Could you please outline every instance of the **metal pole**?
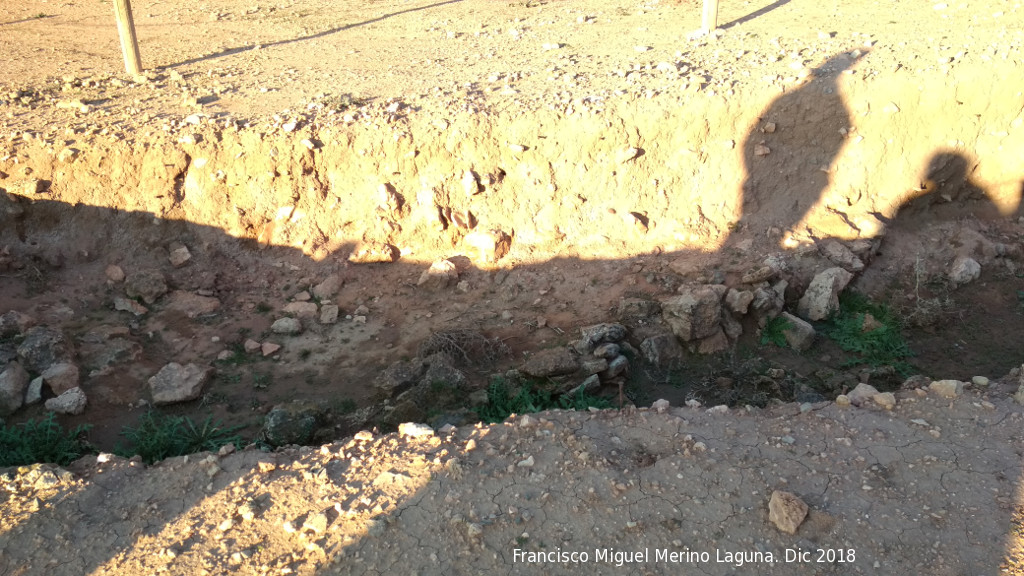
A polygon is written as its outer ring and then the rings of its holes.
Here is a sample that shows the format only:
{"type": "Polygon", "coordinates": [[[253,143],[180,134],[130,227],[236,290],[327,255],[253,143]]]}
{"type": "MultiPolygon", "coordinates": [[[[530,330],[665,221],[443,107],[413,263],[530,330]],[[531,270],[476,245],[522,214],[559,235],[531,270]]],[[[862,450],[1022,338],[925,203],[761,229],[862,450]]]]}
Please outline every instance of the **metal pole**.
{"type": "Polygon", "coordinates": [[[142,69],[141,60],[131,7],[130,0],[114,0],[115,13],[126,70],[131,75],[141,74],[142,69]]]}
{"type": "Polygon", "coordinates": [[[719,0],[704,0],[703,7],[703,31],[707,34],[712,33],[718,26],[718,10],[719,0]]]}

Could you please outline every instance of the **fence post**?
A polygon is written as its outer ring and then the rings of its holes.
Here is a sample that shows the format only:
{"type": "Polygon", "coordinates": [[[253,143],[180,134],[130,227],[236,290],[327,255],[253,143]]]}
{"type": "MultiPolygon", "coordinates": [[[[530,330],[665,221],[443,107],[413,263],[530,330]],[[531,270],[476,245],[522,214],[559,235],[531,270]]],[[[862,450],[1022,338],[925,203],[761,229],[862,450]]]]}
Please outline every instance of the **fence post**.
{"type": "Polygon", "coordinates": [[[141,60],[131,7],[130,0],[114,0],[115,13],[126,70],[131,75],[141,74],[142,69],[141,60]]]}
{"type": "Polygon", "coordinates": [[[703,30],[705,34],[711,34],[718,26],[718,10],[719,0],[704,0],[703,5],[703,30]]]}

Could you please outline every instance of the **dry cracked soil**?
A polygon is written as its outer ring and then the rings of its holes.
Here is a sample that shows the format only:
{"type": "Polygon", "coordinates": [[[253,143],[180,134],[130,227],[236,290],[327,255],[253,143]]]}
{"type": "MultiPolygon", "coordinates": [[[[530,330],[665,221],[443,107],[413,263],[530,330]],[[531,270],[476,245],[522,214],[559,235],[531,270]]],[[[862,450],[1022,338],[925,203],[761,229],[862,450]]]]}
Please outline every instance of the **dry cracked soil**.
{"type": "MultiPolygon", "coordinates": [[[[383,0],[360,3],[307,0],[132,3],[145,73],[124,75],[111,2],[5,0],[0,16],[0,308],[63,333],[87,403],[80,413],[57,416],[66,428],[85,424],[96,453],[61,468],[50,464],[5,469],[0,477],[0,576],[111,574],[1024,574],[1024,401],[1021,351],[1024,347],[1024,163],[1024,8],[1020,2],[891,2],[794,0],[721,2],[718,32],[701,35],[699,3],[622,0],[383,0]],[[518,415],[493,425],[476,424],[474,406],[494,377],[566,351],[583,327],[611,320],[626,324],[629,371],[615,375],[597,360],[598,385],[615,409],[518,415]],[[828,324],[802,352],[772,344],[770,317],[784,310],[807,318],[804,297],[828,268],[848,270],[848,287],[887,307],[912,355],[876,361],[827,338],[828,324]],[[144,463],[110,454],[155,400],[148,380],[169,362],[198,365],[209,376],[196,396],[158,410],[237,426],[249,446],[144,463]],[[381,393],[380,376],[389,367],[414,365],[433,335],[454,329],[484,335],[503,353],[461,364],[460,384],[430,378],[415,401],[381,393]],[[269,447],[260,435],[268,410],[294,400],[315,403],[325,419],[308,446],[269,447]],[[631,306],[676,302],[698,288],[761,295],[765,307],[715,303],[708,331],[663,313],[630,315],[631,306]],[[642,343],[668,337],[677,362],[661,366],[642,343]],[[849,395],[863,381],[884,392],[849,404],[849,395]]],[[[0,379],[17,362],[25,331],[3,323],[0,379]]],[[[3,416],[10,427],[48,414],[44,403],[20,406],[3,416]]],[[[555,372],[535,378],[560,390],[580,381],[555,372]]]]}

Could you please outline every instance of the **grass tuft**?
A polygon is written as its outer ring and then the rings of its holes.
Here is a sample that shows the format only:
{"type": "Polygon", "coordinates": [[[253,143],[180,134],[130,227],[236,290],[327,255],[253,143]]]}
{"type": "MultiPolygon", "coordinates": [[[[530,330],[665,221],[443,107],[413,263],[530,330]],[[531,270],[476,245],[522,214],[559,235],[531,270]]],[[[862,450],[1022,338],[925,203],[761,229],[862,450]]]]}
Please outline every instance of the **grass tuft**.
{"type": "Polygon", "coordinates": [[[914,356],[902,334],[902,327],[897,317],[885,306],[874,303],[863,295],[855,292],[847,292],[840,295],[840,311],[826,323],[825,332],[842,349],[859,357],[847,362],[848,365],[865,364],[873,366],[891,365],[903,374],[913,372],[905,359],[914,356]],[[864,320],[868,313],[880,324],[874,330],[864,331],[864,320]]]}
{"type": "Polygon", "coordinates": [[[789,345],[784,334],[785,331],[793,327],[791,322],[780,316],[767,320],[767,322],[761,332],[760,345],[774,344],[776,347],[785,348],[789,345]]]}
{"type": "Polygon", "coordinates": [[[54,414],[50,413],[47,417],[38,421],[30,420],[20,425],[12,426],[0,425],[0,467],[28,465],[38,463],[52,463],[63,466],[92,451],[83,437],[89,426],[80,426],[67,433],[55,419],[54,414]]]}
{"type": "Polygon", "coordinates": [[[490,423],[502,422],[512,414],[522,414],[535,413],[552,409],[583,411],[592,407],[601,409],[610,408],[612,405],[610,400],[586,394],[582,389],[572,396],[562,395],[555,399],[549,392],[533,390],[529,385],[525,385],[513,396],[504,378],[495,378],[488,388],[488,403],[478,409],[477,413],[483,422],[490,423]]]}
{"type": "Polygon", "coordinates": [[[191,418],[166,415],[154,411],[150,411],[140,416],[138,427],[124,427],[121,433],[129,442],[129,446],[119,446],[115,451],[118,455],[129,457],[139,454],[146,463],[151,463],[168,458],[205,451],[212,451],[230,443],[241,448],[241,437],[234,433],[241,427],[224,428],[209,417],[198,427],[191,418]]]}

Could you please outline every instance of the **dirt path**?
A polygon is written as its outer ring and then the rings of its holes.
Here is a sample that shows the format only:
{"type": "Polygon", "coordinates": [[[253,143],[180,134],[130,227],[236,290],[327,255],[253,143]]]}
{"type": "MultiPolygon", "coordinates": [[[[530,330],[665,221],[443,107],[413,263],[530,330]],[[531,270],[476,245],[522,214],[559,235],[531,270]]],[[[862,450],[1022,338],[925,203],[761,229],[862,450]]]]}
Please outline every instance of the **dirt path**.
{"type": "Polygon", "coordinates": [[[46,466],[5,475],[0,530],[0,573],[4,575],[167,574],[641,574],[1021,574],[1024,569],[1024,499],[1020,488],[1023,408],[1006,396],[1016,385],[1016,378],[950,400],[922,389],[900,393],[891,412],[869,402],[860,408],[823,404],[718,413],[700,408],[539,414],[488,427],[470,427],[442,434],[366,436],[317,448],[175,458],[147,468],[135,462],[91,458],[75,464],[73,476],[46,466]],[[769,519],[769,500],[775,490],[795,494],[810,510],[793,535],[780,532],[769,519]]]}

